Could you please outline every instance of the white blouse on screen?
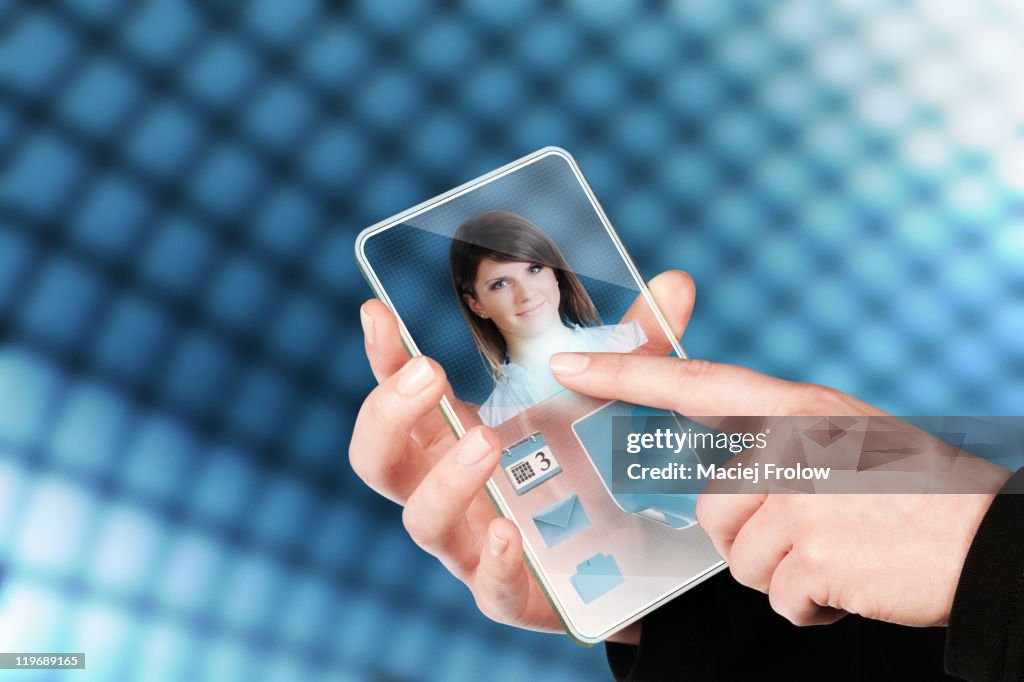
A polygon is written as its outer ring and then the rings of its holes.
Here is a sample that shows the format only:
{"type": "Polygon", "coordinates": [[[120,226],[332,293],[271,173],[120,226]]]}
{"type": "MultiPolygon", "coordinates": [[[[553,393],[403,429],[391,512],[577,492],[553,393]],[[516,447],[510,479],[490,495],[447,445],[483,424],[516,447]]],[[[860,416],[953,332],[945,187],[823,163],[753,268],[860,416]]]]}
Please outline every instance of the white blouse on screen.
{"type": "MultiPolygon", "coordinates": [[[[515,363],[506,363],[504,376],[497,384],[490,395],[480,408],[479,415],[484,424],[491,427],[498,425],[529,407],[565,389],[560,388],[550,392],[541,389],[532,375],[523,367],[515,363]]],[[[573,326],[574,336],[572,343],[559,352],[630,352],[647,343],[647,338],[636,319],[626,324],[608,325],[593,327],[573,326]]],[[[549,369],[545,367],[547,384],[556,383],[549,369]]]]}

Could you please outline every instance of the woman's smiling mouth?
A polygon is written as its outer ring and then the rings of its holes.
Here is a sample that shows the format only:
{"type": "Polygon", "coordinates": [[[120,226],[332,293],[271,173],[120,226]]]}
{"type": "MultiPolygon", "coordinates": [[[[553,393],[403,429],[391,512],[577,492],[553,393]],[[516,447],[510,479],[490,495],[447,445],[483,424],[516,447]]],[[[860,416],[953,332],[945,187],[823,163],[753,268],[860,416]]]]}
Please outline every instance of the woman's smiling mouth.
{"type": "Polygon", "coordinates": [[[531,308],[525,310],[521,312],[517,313],[517,316],[531,316],[537,313],[546,302],[542,301],[537,304],[531,308]]]}

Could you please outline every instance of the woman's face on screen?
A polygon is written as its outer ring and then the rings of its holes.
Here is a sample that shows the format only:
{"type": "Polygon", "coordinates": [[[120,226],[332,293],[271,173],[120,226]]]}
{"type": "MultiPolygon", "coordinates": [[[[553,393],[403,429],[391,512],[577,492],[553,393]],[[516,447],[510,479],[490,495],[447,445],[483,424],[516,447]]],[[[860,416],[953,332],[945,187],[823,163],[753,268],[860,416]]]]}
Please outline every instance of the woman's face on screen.
{"type": "Polygon", "coordinates": [[[517,261],[505,262],[486,259],[480,262],[475,281],[476,298],[465,295],[466,302],[474,313],[486,319],[492,319],[506,338],[510,336],[530,338],[544,333],[560,322],[559,308],[560,294],[557,278],[552,268],[543,264],[517,261]]]}

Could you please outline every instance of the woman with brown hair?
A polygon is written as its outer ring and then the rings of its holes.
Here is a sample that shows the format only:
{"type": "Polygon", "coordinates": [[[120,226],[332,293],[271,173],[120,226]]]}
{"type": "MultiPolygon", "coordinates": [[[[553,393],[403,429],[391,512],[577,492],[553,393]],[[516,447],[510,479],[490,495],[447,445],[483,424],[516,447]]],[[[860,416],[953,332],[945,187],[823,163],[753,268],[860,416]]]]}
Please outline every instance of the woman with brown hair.
{"type": "Polygon", "coordinates": [[[553,240],[523,216],[507,211],[487,211],[461,224],[453,237],[449,257],[451,280],[464,316],[486,367],[494,380],[494,388],[478,413],[485,424],[492,427],[564,389],[549,370],[548,360],[554,353],[568,351],[593,352],[630,352],[648,341],[638,322],[602,326],[595,305],[553,240]]]}

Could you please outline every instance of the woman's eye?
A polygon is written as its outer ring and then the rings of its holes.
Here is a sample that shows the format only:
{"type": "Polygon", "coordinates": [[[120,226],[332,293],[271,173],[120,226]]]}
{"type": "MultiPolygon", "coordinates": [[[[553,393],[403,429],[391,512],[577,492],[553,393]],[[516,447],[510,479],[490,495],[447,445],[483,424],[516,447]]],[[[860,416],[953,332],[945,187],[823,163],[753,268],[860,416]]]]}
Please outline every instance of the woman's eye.
{"type": "Polygon", "coordinates": [[[498,280],[493,283],[490,287],[491,290],[494,290],[504,288],[507,284],[507,280],[498,280]]]}
{"type": "Polygon", "coordinates": [[[537,264],[532,264],[528,270],[531,274],[535,274],[539,272],[543,269],[543,265],[537,264]]]}

